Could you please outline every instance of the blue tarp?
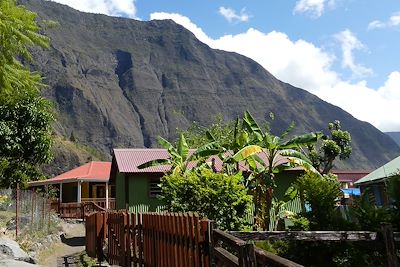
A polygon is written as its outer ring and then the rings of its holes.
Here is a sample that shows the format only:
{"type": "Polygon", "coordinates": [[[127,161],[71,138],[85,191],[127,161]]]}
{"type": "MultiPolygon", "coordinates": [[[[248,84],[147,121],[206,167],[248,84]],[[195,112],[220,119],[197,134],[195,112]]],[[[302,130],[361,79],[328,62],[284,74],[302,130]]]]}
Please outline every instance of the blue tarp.
{"type": "Polygon", "coordinates": [[[354,196],[360,196],[361,194],[360,189],[358,188],[349,188],[345,189],[341,189],[343,193],[354,196]]]}

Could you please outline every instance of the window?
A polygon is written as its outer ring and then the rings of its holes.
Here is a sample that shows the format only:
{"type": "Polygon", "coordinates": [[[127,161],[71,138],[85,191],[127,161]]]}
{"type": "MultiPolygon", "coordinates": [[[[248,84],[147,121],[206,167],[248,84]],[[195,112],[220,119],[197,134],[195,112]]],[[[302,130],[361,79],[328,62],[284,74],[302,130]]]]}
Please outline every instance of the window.
{"type": "Polygon", "coordinates": [[[149,196],[152,197],[156,197],[161,194],[161,187],[159,186],[160,180],[161,179],[151,179],[149,182],[149,196]]]}

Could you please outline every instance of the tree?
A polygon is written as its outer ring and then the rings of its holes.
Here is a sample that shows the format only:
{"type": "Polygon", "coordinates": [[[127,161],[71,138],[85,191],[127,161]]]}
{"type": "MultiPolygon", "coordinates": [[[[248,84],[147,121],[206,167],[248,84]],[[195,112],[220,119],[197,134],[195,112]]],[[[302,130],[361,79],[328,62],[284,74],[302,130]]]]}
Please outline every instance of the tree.
{"type": "Polygon", "coordinates": [[[190,147],[201,147],[207,144],[211,141],[218,140],[221,144],[228,143],[233,138],[234,134],[235,122],[234,120],[226,122],[224,119],[223,115],[219,114],[212,117],[212,124],[207,127],[200,125],[197,121],[193,122],[186,130],[182,130],[178,129],[177,132],[184,135],[189,146],[190,147]],[[212,136],[214,140],[210,140],[210,135],[212,136]]]}
{"type": "Polygon", "coordinates": [[[41,78],[38,73],[34,73],[22,65],[18,59],[31,60],[32,58],[29,48],[36,45],[44,47],[48,47],[48,37],[39,34],[39,26],[37,25],[35,13],[27,10],[24,6],[17,5],[15,0],[4,0],[0,2],[0,16],[1,20],[0,27],[1,40],[0,63],[0,89],[2,94],[5,91],[11,91],[12,94],[18,91],[22,92],[31,90],[38,91],[41,86],[41,78]]]}
{"type": "Polygon", "coordinates": [[[42,176],[38,168],[40,164],[49,162],[51,158],[50,149],[52,141],[51,134],[51,124],[54,119],[50,103],[41,96],[39,91],[42,86],[40,74],[31,71],[22,64],[19,60],[32,60],[29,47],[36,46],[46,47],[48,43],[48,38],[40,34],[36,19],[36,14],[29,11],[24,7],[16,4],[15,0],[5,0],[0,2],[0,33],[1,37],[0,62],[0,141],[1,145],[0,150],[0,186],[7,187],[26,182],[31,179],[38,179],[42,176]]]}
{"type": "Polygon", "coordinates": [[[263,132],[258,124],[248,111],[244,113],[243,124],[249,133],[255,137],[253,142],[257,144],[251,144],[246,146],[233,155],[232,159],[236,162],[247,160],[254,177],[256,189],[255,193],[256,215],[257,225],[265,229],[269,226],[269,211],[271,207],[273,196],[273,192],[275,185],[275,177],[277,173],[299,166],[302,166],[307,172],[311,172],[320,175],[318,171],[314,168],[309,160],[300,150],[300,148],[315,143],[321,135],[320,133],[310,133],[299,136],[295,136],[291,138],[287,139],[288,131],[286,131],[280,136],[276,136],[267,131],[263,132]],[[287,158],[288,162],[277,159],[280,155],[287,158]],[[264,155],[265,159],[259,157],[260,152],[264,155]]]}
{"type": "Polygon", "coordinates": [[[341,129],[340,121],[337,120],[333,122],[328,124],[328,127],[330,132],[330,136],[322,136],[319,148],[317,148],[316,144],[310,144],[308,147],[309,152],[308,156],[312,162],[314,167],[318,169],[322,174],[326,174],[332,169],[334,160],[338,157],[343,160],[349,158],[352,151],[351,144],[351,136],[349,132],[341,129]]]}
{"type": "Polygon", "coordinates": [[[204,168],[188,173],[185,177],[178,173],[171,173],[161,178],[161,190],[162,188],[161,198],[166,204],[167,210],[173,212],[186,212],[190,211],[197,212],[211,220],[215,220],[220,228],[226,230],[242,230],[246,225],[246,221],[245,217],[253,198],[247,194],[247,189],[241,184],[239,175],[232,176],[221,173],[215,173],[210,170],[204,168]]]}

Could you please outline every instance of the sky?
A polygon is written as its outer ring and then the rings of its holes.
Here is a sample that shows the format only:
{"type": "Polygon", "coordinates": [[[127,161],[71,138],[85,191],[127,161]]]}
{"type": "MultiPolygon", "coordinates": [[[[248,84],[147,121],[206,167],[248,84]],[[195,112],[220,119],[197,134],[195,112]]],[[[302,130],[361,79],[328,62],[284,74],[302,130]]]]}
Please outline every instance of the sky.
{"type": "Polygon", "coordinates": [[[155,19],[171,19],[193,32],[198,39],[213,48],[240,53],[256,61],[277,78],[283,81],[304,89],[330,103],[340,107],[360,120],[367,121],[382,131],[400,131],[400,43],[400,4],[398,0],[287,0],[283,1],[259,0],[204,0],[200,1],[186,0],[52,0],[70,6],[81,11],[124,17],[145,21],[155,19]]]}

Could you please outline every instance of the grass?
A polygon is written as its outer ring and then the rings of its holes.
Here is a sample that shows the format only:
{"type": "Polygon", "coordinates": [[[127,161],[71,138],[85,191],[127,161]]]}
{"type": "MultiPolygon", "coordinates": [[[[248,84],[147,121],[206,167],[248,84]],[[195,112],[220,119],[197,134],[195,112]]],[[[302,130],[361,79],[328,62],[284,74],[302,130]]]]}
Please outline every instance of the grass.
{"type": "Polygon", "coordinates": [[[39,252],[37,257],[39,264],[41,263],[45,263],[44,260],[47,259],[57,251],[61,248],[62,245],[60,244],[53,244],[53,245],[39,252]]]}
{"type": "Polygon", "coordinates": [[[96,259],[94,259],[90,257],[85,253],[87,252],[82,252],[79,256],[80,261],[79,264],[80,267],[90,267],[96,265],[97,263],[96,259]]]}
{"type": "Polygon", "coordinates": [[[14,218],[15,218],[15,212],[7,211],[0,211],[0,228],[2,228],[6,227],[7,222],[14,218]]]}

